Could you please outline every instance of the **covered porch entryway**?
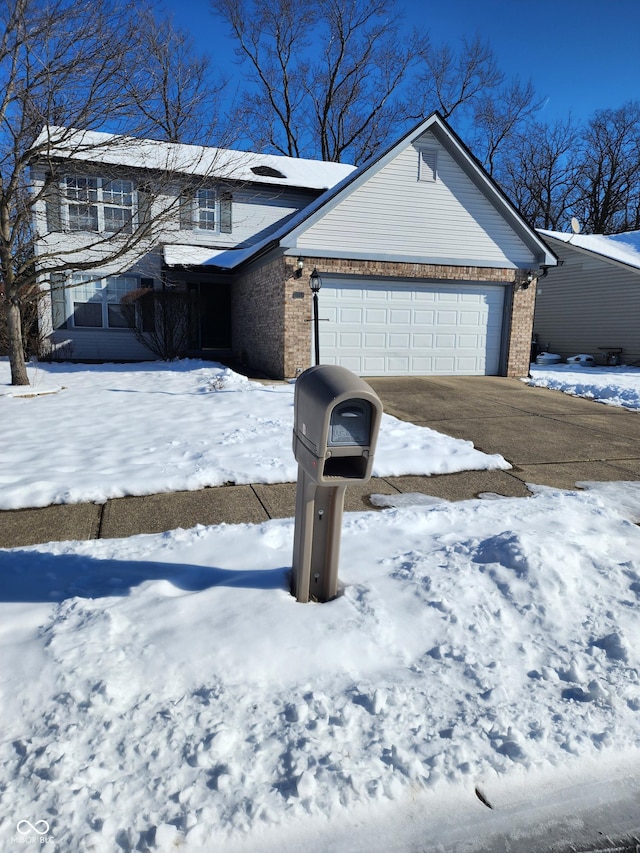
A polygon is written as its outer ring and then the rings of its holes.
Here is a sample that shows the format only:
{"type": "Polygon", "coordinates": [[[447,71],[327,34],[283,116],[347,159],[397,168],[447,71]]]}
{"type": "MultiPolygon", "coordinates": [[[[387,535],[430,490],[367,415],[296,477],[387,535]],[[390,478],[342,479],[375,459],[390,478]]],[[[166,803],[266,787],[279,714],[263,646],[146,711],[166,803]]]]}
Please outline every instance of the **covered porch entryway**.
{"type": "Polygon", "coordinates": [[[227,358],[231,355],[232,339],[231,291],[232,285],[231,276],[214,275],[196,271],[180,271],[173,269],[166,273],[166,285],[179,288],[185,291],[187,295],[189,315],[189,332],[188,355],[206,358],[227,358]]]}

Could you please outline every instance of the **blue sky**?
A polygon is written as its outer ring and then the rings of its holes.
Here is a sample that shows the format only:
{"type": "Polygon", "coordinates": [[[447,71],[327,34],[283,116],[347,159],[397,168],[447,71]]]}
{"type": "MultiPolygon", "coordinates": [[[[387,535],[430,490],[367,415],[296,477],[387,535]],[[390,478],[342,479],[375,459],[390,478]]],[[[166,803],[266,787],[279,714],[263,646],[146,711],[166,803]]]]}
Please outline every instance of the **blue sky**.
{"type": "MultiPolygon", "coordinates": [[[[540,96],[548,98],[541,117],[550,120],[571,114],[578,120],[588,119],[596,109],[621,106],[627,100],[640,99],[640,0],[509,0],[446,0],[439,2],[424,0],[398,0],[398,8],[404,10],[406,23],[428,28],[434,43],[448,42],[455,47],[463,35],[471,37],[478,33],[491,44],[501,69],[509,75],[518,75],[525,80],[531,78],[540,96]]],[[[232,45],[219,21],[210,12],[209,0],[164,0],[165,7],[173,13],[178,24],[192,35],[199,50],[209,53],[240,79],[242,72],[233,62],[232,45]]]]}

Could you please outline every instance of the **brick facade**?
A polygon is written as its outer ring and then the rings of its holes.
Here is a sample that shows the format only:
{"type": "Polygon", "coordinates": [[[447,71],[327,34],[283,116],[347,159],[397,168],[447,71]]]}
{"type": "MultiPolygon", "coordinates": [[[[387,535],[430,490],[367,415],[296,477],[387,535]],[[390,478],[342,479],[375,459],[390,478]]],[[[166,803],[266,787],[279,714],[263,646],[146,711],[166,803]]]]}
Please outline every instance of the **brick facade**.
{"type": "MultiPolygon", "coordinates": [[[[292,378],[310,365],[312,304],[309,276],[315,265],[323,275],[335,274],[436,281],[478,281],[510,284],[521,279],[521,273],[510,269],[450,266],[393,262],[316,258],[305,257],[305,268],[301,278],[296,275],[296,258],[280,256],[255,266],[238,278],[233,288],[233,355],[249,367],[278,378],[292,378]]],[[[526,376],[528,372],[535,300],[535,281],[528,289],[513,288],[513,298],[506,299],[505,304],[510,314],[507,330],[508,349],[506,376],[526,376]]]]}

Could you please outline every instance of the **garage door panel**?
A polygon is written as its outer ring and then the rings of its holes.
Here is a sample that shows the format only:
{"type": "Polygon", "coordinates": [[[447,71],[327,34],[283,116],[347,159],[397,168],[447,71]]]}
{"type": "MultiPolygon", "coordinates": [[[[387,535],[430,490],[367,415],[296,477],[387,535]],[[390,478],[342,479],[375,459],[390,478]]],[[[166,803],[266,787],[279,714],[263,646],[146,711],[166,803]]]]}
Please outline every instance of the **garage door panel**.
{"type": "Polygon", "coordinates": [[[366,373],[369,375],[381,375],[387,372],[386,358],[383,356],[378,356],[374,357],[364,357],[362,360],[362,372],[366,373]]]}
{"type": "Polygon", "coordinates": [[[391,309],[389,312],[389,323],[392,325],[408,325],[411,321],[411,310],[405,310],[391,309]]]}
{"type": "Polygon", "coordinates": [[[442,350],[445,349],[449,349],[453,350],[456,346],[456,334],[436,334],[435,339],[435,343],[436,349],[442,350]]]}
{"type": "Polygon", "coordinates": [[[364,344],[362,333],[352,333],[340,332],[338,336],[338,346],[342,349],[353,349],[358,350],[362,349],[364,344]]]}
{"type": "Polygon", "coordinates": [[[334,305],[335,306],[323,306],[321,313],[324,321],[328,321],[330,323],[334,325],[338,322],[339,311],[338,307],[334,305]]]}
{"type": "Polygon", "coordinates": [[[484,326],[484,319],[482,315],[479,311],[470,311],[466,310],[459,313],[459,325],[464,326],[484,326]]]}
{"type": "Polygon", "coordinates": [[[434,359],[434,370],[439,373],[444,373],[450,375],[455,373],[455,356],[436,356],[434,359]]]}
{"type": "Polygon", "coordinates": [[[435,303],[437,296],[437,292],[433,289],[422,288],[415,292],[415,297],[413,301],[420,304],[427,303],[435,303]]]}
{"type": "Polygon", "coordinates": [[[481,283],[435,283],[419,282],[411,285],[382,281],[354,286],[347,282],[325,283],[320,295],[320,342],[322,363],[341,365],[361,375],[476,375],[498,373],[500,364],[504,290],[501,286],[481,283]]]}
{"type": "Polygon", "coordinates": [[[339,310],[339,322],[342,324],[361,324],[363,320],[363,309],[359,308],[341,306],[339,310]]]}
{"type": "Polygon", "coordinates": [[[406,333],[389,333],[388,338],[388,345],[390,349],[408,349],[410,346],[410,335],[407,331],[406,333]]]}
{"type": "Polygon", "coordinates": [[[408,374],[410,367],[410,359],[408,355],[404,357],[392,356],[387,359],[387,368],[389,372],[400,374],[408,374]]]}
{"type": "Polygon", "coordinates": [[[427,349],[431,349],[434,344],[433,338],[434,338],[433,334],[427,334],[422,333],[418,334],[413,334],[412,339],[412,347],[414,350],[427,349]]]}
{"type": "Polygon", "coordinates": [[[430,357],[424,357],[422,358],[412,358],[411,363],[411,373],[414,375],[430,375],[433,371],[433,359],[430,357]]]}
{"type": "Polygon", "coordinates": [[[338,336],[336,332],[326,331],[323,330],[320,335],[320,342],[324,352],[329,352],[338,349],[338,336]]]}
{"type": "Polygon", "coordinates": [[[457,348],[462,349],[472,349],[476,351],[480,348],[481,344],[478,335],[466,335],[458,335],[457,340],[457,348]]]}
{"type": "Polygon", "coordinates": [[[386,349],[387,345],[387,337],[385,333],[365,333],[364,338],[364,345],[365,349],[386,349]]]}
{"type": "Polygon", "coordinates": [[[471,356],[467,358],[461,357],[457,358],[456,369],[458,371],[471,372],[475,371],[478,365],[478,361],[475,357],[471,356]]]}

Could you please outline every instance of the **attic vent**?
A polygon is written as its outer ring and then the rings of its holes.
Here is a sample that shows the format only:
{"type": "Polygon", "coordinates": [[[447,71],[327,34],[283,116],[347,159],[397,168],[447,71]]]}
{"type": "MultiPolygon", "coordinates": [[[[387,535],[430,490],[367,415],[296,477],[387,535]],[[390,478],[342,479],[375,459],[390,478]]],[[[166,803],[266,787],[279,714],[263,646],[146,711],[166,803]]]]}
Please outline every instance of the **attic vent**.
{"type": "Polygon", "coordinates": [[[418,178],[420,181],[435,182],[437,173],[437,151],[433,149],[423,149],[419,151],[419,169],[418,178]]]}
{"type": "Polygon", "coordinates": [[[263,165],[259,166],[251,167],[251,171],[256,175],[265,177],[282,178],[287,178],[284,174],[278,170],[269,166],[263,165]]]}

